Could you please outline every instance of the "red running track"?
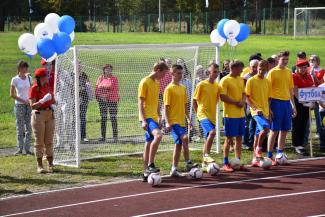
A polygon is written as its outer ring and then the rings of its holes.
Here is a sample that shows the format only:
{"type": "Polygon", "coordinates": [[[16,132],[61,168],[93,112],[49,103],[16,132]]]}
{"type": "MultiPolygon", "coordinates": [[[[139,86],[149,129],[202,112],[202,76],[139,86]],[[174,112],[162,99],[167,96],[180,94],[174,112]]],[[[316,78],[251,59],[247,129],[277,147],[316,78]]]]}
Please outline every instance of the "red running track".
{"type": "Polygon", "coordinates": [[[0,216],[7,216],[103,216],[151,216],[155,215],[164,216],[263,216],[307,216],[325,214],[325,159],[309,161],[297,162],[287,166],[279,166],[267,171],[257,168],[250,168],[249,172],[220,173],[217,177],[212,177],[207,174],[200,180],[194,180],[188,177],[184,178],[176,178],[164,177],[162,185],[154,188],[137,180],[118,184],[107,184],[82,188],[75,188],[52,192],[34,194],[26,196],[6,199],[0,201],[0,216]]]}

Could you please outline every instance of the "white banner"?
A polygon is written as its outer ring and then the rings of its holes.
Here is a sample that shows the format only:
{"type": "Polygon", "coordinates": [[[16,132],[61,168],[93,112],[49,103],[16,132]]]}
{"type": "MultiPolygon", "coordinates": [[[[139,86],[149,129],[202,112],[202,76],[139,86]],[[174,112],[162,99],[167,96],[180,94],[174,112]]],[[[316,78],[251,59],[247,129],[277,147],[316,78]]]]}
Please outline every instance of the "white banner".
{"type": "Polygon", "coordinates": [[[315,87],[311,88],[299,88],[298,91],[298,98],[299,102],[311,102],[320,101],[322,97],[322,92],[323,88],[315,87]]]}

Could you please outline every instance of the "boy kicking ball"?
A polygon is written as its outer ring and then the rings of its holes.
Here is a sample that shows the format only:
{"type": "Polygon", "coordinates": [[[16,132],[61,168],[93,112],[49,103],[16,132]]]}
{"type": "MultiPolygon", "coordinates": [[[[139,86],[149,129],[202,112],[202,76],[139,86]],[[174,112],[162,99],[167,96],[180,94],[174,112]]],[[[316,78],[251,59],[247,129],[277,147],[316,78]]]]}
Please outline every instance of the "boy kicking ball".
{"type": "Polygon", "coordinates": [[[184,176],[178,170],[177,168],[182,148],[183,148],[183,152],[185,161],[185,166],[187,171],[190,171],[194,167],[199,166],[190,160],[189,155],[188,138],[185,127],[185,118],[190,125],[191,121],[188,113],[187,106],[187,100],[186,87],[180,84],[180,80],[182,79],[183,75],[183,67],[180,65],[172,65],[172,81],[165,89],[163,98],[164,102],[164,106],[166,125],[166,130],[171,132],[172,137],[174,138],[175,146],[173,154],[172,166],[171,170],[170,175],[174,177],[179,177],[184,176]]]}
{"type": "Polygon", "coordinates": [[[272,119],[272,112],[270,111],[269,102],[271,94],[271,86],[270,81],[265,78],[265,74],[267,73],[268,67],[268,61],[263,60],[258,63],[258,73],[247,81],[246,87],[246,91],[247,103],[250,107],[250,111],[252,116],[257,124],[255,136],[254,148],[252,166],[261,167],[263,158],[262,155],[262,145],[269,131],[270,127],[269,121],[272,119]]]}

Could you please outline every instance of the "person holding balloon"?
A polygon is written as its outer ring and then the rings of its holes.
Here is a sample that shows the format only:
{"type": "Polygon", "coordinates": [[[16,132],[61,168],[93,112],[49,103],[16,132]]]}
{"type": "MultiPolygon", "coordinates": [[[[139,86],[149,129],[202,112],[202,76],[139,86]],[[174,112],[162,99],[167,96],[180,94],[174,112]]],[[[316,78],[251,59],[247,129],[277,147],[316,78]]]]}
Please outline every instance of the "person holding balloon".
{"type": "Polygon", "coordinates": [[[44,68],[39,68],[35,70],[35,77],[36,81],[30,89],[29,94],[29,99],[30,105],[32,109],[32,114],[31,123],[35,139],[34,150],[37,161],[37,173],[45,173],[42,160],[44,154],[48,162],[48,172],[52,174],[54,169],[53,160],[53,147],[54,125],[54,118],[53,111],[50,106],[55,103],[53,92],[49,87],[49,79],[47,75],[47,70],[44,68]]]}

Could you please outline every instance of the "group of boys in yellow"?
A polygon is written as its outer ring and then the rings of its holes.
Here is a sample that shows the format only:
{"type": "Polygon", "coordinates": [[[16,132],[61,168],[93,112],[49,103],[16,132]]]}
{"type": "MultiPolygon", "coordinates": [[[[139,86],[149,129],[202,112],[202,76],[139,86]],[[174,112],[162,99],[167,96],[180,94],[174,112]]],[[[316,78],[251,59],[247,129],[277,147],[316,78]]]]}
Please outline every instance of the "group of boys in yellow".
{"type": "MultiPolygon", "coordinates": [[[[216,107],[220,98],[224,103],[224,109],[223,113],[224,121],[230,123],[225,125],[224,164],[223,169],[227,172],[231,172],[235,170],[231,167],[228,160],[229,148],[234,136],[235,138],[235,157],[240,160],[241,154],[242,137],[244,134],[244,105],[246,102],[246,97],[252,116],[260,116],[269,123],[271,122],[271,115],[269,101],[271,97],[276,99],[285,95],[278,85],[272,88],[272,84],[276,81],[272,78],[281,79],[281,69],[274,70],[265,78],[267,71],[267,62],[260,61],[257,74],[248,80],[245,88],[244,80],[240,75],[243,69],[243,63],[239,61],[233,61],[230,65],[230,74],[224,77],[219,84],[215,81],[219,74],[219,66],[216,64],[210,64],[208,69],[209,77],[205,80],[200,82],[196,87],[193,98],[193,108],[199,120],[204,132],[205,140],[203,151],[203,158],[202,169],[206,169],[208,164],[214,162],[214,159],[209,156],[213,140],[216,134],[215,128],[216,118],[216,107]]],[[[173,65],[172,70],[172,82],[166,87],[164,94],[164,101],[166,129],[171,132],[175,142],[175,147],[173,155],[173,162],[171,172],[171,176],[183,176],[177,171],[177,166],[182,148],[183,147],[186,166],[187,169],[198,166],[189,159],[188,140],[187,134],[185,128],[185,118],[190,125],[191,121],[187,109],[187,104],[186,87],[178,83],[182,78],[183,68],[179,65],[173,65]]],[[[166,67],[155,70],[141,81],[138,89],[140,120],[143,128],[146,132],[146,142],[144,154],[144,179],[149,173],[161,171],[154,164],[154,156],[156,152],[162,136],[160,131],[159,100],[159,80],[167,71],[166,67]],[[155,141],[157,147],[152,150],[150,147],[155,141]],[[150,160],[149,156],[153,155],[150,160]]],[[[260,148],[263,141],[257,137],[263,133],[265,134],[269,131],[270,125],[265,126],[260,126],[259,132],[256,136],[255,150],[253,158],[257,157],[261,157],[260,148]]],[[[290,86],[290,82],[281,82],[282,85],[290,86]]],[[[241,164],[240,170],[247,170],[241,164]]],[[[285,87],[286,90],[291,87],[285,87]]]]}

